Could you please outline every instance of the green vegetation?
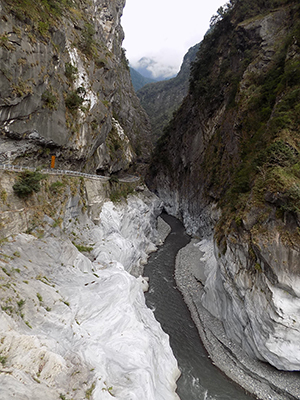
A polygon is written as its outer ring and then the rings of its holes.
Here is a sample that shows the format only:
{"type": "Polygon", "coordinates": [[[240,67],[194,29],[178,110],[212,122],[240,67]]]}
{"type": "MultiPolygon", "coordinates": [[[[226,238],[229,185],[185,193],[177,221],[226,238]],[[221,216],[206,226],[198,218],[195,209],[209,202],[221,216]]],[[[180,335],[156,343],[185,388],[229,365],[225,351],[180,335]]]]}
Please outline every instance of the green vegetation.
{"type": "Polygon", "coordinates": [[[111,191],[110,196],[110,200],[115,203],[117,203],[121,201],[122,199],[126,199],[128,196],[128,195],[133,193],[134,191],[134,189],[130,187],[125,188],[125,187],[121,189],[115,189],[111,191]]]}
{"type": "Polygon", "coordinates": [[[87,56],[90,57],[97,54],[96,50],[94,37],[95,31],[94,26],[90,23],[86,22],[83,31],[82,30],[81,40],[78,46],[83,53],[87,56]]]}
{"type": "Polygon", "coordinates": [[[11,274],[10,271],[9,273],[5,267],[1,267],[2,271],[8,276],[12,275],[11,274]]]}
{"type": "MultiPolygon", "coordinates": [[[[198,55],[199,61],[193,64],[190,91],[199,104],[209,104],[212,109],[224,102],[227,103],[227,125],[230,113],[239,112],[240,122],[237,133],[240,138],[238,158],[230,164],[225,162],[224,139],[227,135],[225,121],[221,125],[209,145],[203,167],[211,179],[207,183],[209,187],[220,187],[224,197],[222,203],[229,210],[243,209],[248,198],[245,194],[261,193],[255,200],[263,199],[263,192],[283,193],[277,207],[295,211],[298,210],[300,180],[297,176],[297,162],[300,149],[299,122],[300,82],[300,59],[286,57],[291,45],[300,39],[300,24],[296,21],[293,29],[287,37],[283,38],[269,67],[265,72],[260,71],[248,75],[248,89],[237,103],[236,94],[239,89],[239,82],[242,78],[248,65],[257,56],[258,47],[248,48],[238,56],[238,36],[233,33],[234,28],[228,15],[239,20],[259,15],[275,7],[294,2],[290,1],[266,1],[262,3],[257,0],[251,3],[231,1],[231,5],[217,21],[216,26],[205,38],[198,55]],[[213,73],[221,50],[218,46],[224,45],[224,34],[230,46],[228,57],[223,57],[218,73],[213,73]]],[[[294,6],[295,22],[299,12],[299,6],[294,6]]]]}
{"type": "Polygon", "coordinates": [[[70,63],[66,63],[65,66],[65,76],[72,82],[74,81],[76,76],[78,73],[78,69],[70,63]]]}
{"type": "Polygon", "coordinates": [[[25,321],[25,323],[31,330],[32,328],[32,327],[28,321],[25,321]]]}
{"type": "Polygon", "coordinates": [[[155,82],[155,80],[150,78],[147,78],[142,75],[138,72],[132,68],[130,66],[130,72],[131,78],[135,91],[137,91],[146,85],[146,84],[155,82]]]}
{"type": "Polygon", "coordinates": [[[110,175],[109,181],[111,184],[115,183],[119,183],[119,178],[117,176],[113,175],[111,177],[110,175]]]}
{"type": "Polygon", "coordinates": [[[191,69],[190,92],[158,141],[151,165],[151,178],[164,172],[172,182],[180,182],[176,188],[195,205],[199,198],[205,202],[216,201],[222,210],[222,217],[216,229],[218,241],[222,252],[226,246],[222,244],[225,230],[240,229],[248,213],[254,209],[258,220],[256,229],[262,229],[263,225],[273,213],[284,222],[289,212],[289,218],[299,218],[300,206],[300,56],[300,7],[299,2],[283,0],[230,1],[231,6],[221,11],[200,46],[198,56],[191,69]],[[258,26],[267,13],[272,17],[280,14],[280,30],[284,25],[289,33],[277,36],[273,54],[263,62],[263,68],[259,66],[262,59],[261,38],[249,40],[248,32],[258,26]],[[191,147],[201,136],[202,131],[207,133],[201,145],[196,146],[197,151],[191,147]],[[284,6],[281,12],[275,15],[276,7],[284,6]],[[214,126],[214,131],[206,126],[214,126]]]}
{"type": "Polygon", "coordinates": [[[135,184],[121,182],[119,180],[116,176],[111,176],[109,180],[110,186],[110,194],[109,196],[111,201],[115,203],[122,201],[122,199],[126,199],[128,196],[134,192],[134,188],[135,184]]]}
{"type": "Polygon", "coordinates": [[[33,93],[32,82],[33,84],[32,80],[28,80],[24,81],[23,79],[19,77],[18,79],[18,83],[17,84],[13,83],[11,84],[12,88],[12,93],[17,97],[24,97],[33,93]]]}
{"type": "Polygon", "coordinates": [[[29,0],[18,0],[17,2],[13,0],[4,0],[8,8],[8,12],[12,13],[18,19],[23,22],[26,22],[28,26],[30,21],[37,33],[43,36],[48,36],[48,32],[50,27],[57,22],[57,20],[61,18],[66,10],[75,5],[71,0],[37,0],[33,2],[29,0]]]}
{"type": "Polygon", "coordinates": [[[93,247],[89,246],[81,245],[77,244],[74,242],[72,242],[77,249],[81,252],[91,252],[93,249],[93,247]]]}
{"type": "Polygon", "coordinates": [[[17,302],[17,303],[19,310],[21,310],[25,304],[25,300],[22,299],[17,302]]]}
{"type": "Polygon", "coordinates": [[[51,284],[50,280],[45,276],[38,275],[37,277],[36,275],[36,279],[49,286],[54,287],[56,286],[53,284],[51,284]]]}
{"type": "Polygon", "coordinates": [[[21,198],[25,198],[32,194],[34,192],[38,192],[40,189],[40,180],[45,179],[45,175],[37,171],[25,171],[20,173],[19,173],[17,182],[13,185],[13,189],[16,194],[21,198]]]}
{"type": "Polygon", "coordinates": [[[4,204],[5,203],[7,202],[7,193],[5,189],[1,189],[0,192],[0,198],[4,204]]]}
{"type": "Polygon", "coordinates": [[[65,304],[65,305],[69,307],[70,305],[71,304],[67,301],[62,299],[60,301],[65,304]]]}
{"type": "Polygon", "coordinates": [[[3,356],[0,355],[0,364],[1,362],[2,366],[6,366],[5,365],[7,361],[7,357],[3,356]]]}
{"type": "Polygon", "coordinates": [[[49,90],[46,90],[42,95],[42,99],[44,103],[44,106],[50,109],[51,110],[56,110],[57,108],[58,99],[57,95],[54,94],[53,91],[49,90]]]}
{"type": "Polygon", "coordinates": [[[37,293],[36,295],[40,303],[42,303],[43,299],[40,293],[37,293]]]}
{"type": "Polygon", "coordinates": [[[53,228],[60,226],[61,226],[61,225],[63,221],[64,220],[60,217],[56,219],[55,219],[52,225],[53,228]]]}
{"type": "Polygon", "coordinates": [[[73,91],[68,94],[67,95],[65,99],[65,104],[68,109],[73,113],[81,106],[84,101],[85,89],[82,87],[80,87],[75,90],[77,91],[73,91]]]}
{"type": "Polygon", "coordinates": [[[106,139],[106,145],[109,151],[110,158],[114,161],[115,161],[123,157],[123,144],[122,140],[119,135],[115,126],[113,126],[106,139]]]}
{"type": "MultiPolygon", "coordinates": [[[[189,50],[185,57],[179,73],[173,78],[168,80],[157,82],[143,86],[137,93],[138,96],[143,107],[149,116],[151,124],[151,139],[153,143],[156,143],[158,139],[162,136],[164,128],[171,119],[173,114],[179,106],[186,95],[188,91],[190,71],[190,62],[194,61],[196,57],[199,47],[199,43],[191,48],[189,50]]],[[[132,74],[134,80],[135,74],[131,73],[132,74]]]]}
{"type": "Polygon", "coordinates": [[[86,399],[90,399],[94,390],[96,385],[95,382],[94,382],[89,389],[87,389],[85,393],[85,397],[86,399]]]}
{"type": "Polygon", "coordinates": [[[107,391],[111,396],[115,397],[113,393],[112,392],[113,388],[112,386],[108,387],[107,388],[107,384],[105,381],[104,383],[106,387],[102,388],[102,391],[107,391]]]}
{"type": "Polygon", "coordinates": [[[15,47],[9,40],[8,34],[5,32],[4,34],[0,35],[0,46],[4,48],[9,51],[14,51],[15,49],[15,47]]]}
{"type": "Polygon", "coordinates": [[[174,128],[173,123],[176,123],[176,116],[164,129],[163,134],[158,140],[156,144],[155,150],[152,155],[152,158],[150,166],[150,173],[153,177],[157,174],[160,169],[160,166],[162,166],[164,170],[168,170],[168,173],[173,174],[174,170],[172,167],[172,162],[171,162],[168,150],[169,148],[169,142],[171,138],[171,133],[174,128]]]}
{"type": "Polygon", "coordinates": [[[110,102],[107,100],[102,100],[102,104],[106,107],[108,108],[110,106],[110,102]]]}
{"type": "Polygon", "coordinates": [[[126,50],[123,48],[121,48],[121,61],[124,67],[127,71],[130,71],[129,62],[129,61],[126,56],[126,50]]]}
{"type": "Polygon", "coordinates": [[[246,1],[234,0],[230,0],[218,9],[216,15],[212,16],[210,23],[211,28],[214,28],[217,24],[221,22],[225,19],[229,19],[233,17],[239,22],[265,13],[272,9],[275,9],[281,6],[286,5],[290,3],[295,3],[294,0],[259,0],[246,1]]]}
{"type": "Polygon", "coordinates": [[[49,189],[51,194],[59,194],[61,193],[63,188],[65,187],[65,183],[64,183],[60,181],[55,181],[57,182],[53,182],[50,186],[49,189]]]}

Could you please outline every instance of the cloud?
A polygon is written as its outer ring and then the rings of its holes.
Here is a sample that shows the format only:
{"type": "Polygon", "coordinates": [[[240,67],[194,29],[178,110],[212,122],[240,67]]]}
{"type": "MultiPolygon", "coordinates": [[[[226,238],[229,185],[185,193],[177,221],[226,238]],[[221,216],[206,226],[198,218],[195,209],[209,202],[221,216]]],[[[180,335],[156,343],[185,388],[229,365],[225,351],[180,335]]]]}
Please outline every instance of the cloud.
{"type": "Polygon", "coordinates": [[[137,61],[138,62],[131,63],[131,66],[144,76],[154,79],[164,80],[172,77],[177,74],[177,68],[173,65],[169,65],[158,59],[148,57],[144,57],[137,61]]]}
{"type": "Polygon", "coordinates": [[[161,80],[173,77],[177,74],[178,70],[177,66],[182,55],[169,49],[162,49],[156,54],[150,52],[143,57],[137,60],[130,61],[131,66],[138,71],[143,75],[150,78],[157,79],[161,79],[161,80]]]}
{"type": "Polygon", "coordinates": [[[126,4],[121,22],[125,33],[125,38],[123,46],[126,50],[127,57],[133,67],[144,57],[151,59],[156,62],[147,68],[156,75],[163,74],[163,76],[174,76],[174,71],[178,72],[184,56],[190,47],[200,42],[209,27],[209,22],[212,15],[216,13],[217,9],[224,4],[226,0],[187,0],[183,3],[172,0],[134,0],[126,0],[126,4]]]}

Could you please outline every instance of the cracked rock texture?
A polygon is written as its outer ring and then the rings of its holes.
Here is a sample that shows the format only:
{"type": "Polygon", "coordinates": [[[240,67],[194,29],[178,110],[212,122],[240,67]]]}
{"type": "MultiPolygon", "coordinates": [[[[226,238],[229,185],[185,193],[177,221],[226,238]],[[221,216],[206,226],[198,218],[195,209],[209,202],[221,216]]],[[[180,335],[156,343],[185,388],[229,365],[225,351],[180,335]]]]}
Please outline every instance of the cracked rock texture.
{"type": "Polygon", "coordinates": [[[149,155],[149,143],[147,138],[149,131],[149,124],[145,113],[141,107],[132,87],[129,70],[124,51],[121,46],[124,36],[120,21],[125,1],[121,0],[78,1],[62,5],[59,1],[47,2],[43,5],[35,4],[30,8],[24,0],[18,4],[9,0],[1,0],[0,5],[0,125],[0,161],[15,162],[24,165],[50,165],[50,153],[56,156],[56,167],[63,169],[83,169],[90,172],[110,173],[125,170],[137,159],[143,163],[149,155]],[[123,149],[124,137],[127,143],[123,149]],[[113,139],[106,139],[114,134],[113,139]]]}

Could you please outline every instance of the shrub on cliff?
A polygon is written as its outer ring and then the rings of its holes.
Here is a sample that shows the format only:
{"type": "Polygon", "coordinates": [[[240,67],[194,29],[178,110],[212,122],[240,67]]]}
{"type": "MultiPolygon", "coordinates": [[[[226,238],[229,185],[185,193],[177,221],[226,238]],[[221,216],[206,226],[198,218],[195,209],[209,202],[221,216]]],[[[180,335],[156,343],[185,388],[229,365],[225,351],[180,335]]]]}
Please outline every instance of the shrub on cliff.
{"type": "Polygon", "coordinates": [[[34,192],[38,192],[40,189],[40,181],[44,178],[43,174],[37,171],[24,171],[19,174],[17,182],[13,185],[13,189],[17,196],[21,198],[25,198],[32,194],[34,192]]]}

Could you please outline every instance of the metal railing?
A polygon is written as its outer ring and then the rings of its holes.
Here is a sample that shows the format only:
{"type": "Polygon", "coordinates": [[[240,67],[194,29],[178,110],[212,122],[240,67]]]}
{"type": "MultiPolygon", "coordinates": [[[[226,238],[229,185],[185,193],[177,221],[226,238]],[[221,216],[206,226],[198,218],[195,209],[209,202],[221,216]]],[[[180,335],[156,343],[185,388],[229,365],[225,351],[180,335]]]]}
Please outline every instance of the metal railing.
{"type": "MultiPolygon", "coordinates": [[[[37,171],[37,170],[43,173],[54,175],[64,175],[84,177],[90,179],[98,180],[107,181],[111,178],[109,177],[100,175],[96,175],[84,173],[77,171],[66,170],[48,169],[42,169],[40,170],[39,168],[31,167],[16,166],[9,164],[0,164],[0,169],[2,170],[6,170],[19,172],[28,170],[31,171],[37,171]]],[[[140,180],[139,176],[134,176],[132,175],[127,177],[117,179],[121,182],[136,182],[140,180]]]]}

